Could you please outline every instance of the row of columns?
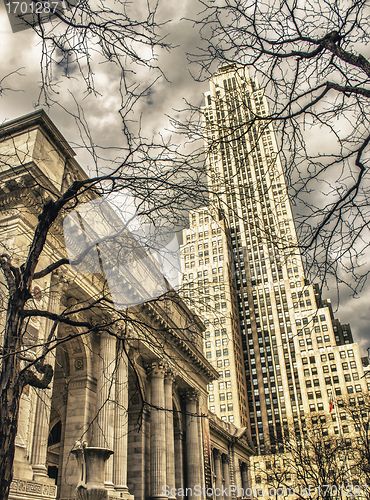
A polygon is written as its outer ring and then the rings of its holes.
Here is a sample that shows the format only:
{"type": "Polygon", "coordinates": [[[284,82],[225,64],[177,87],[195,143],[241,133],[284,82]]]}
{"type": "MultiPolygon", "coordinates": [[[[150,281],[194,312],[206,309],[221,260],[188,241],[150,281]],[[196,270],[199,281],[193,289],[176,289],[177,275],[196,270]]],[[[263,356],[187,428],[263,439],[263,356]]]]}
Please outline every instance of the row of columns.
{"type": "MultiPolygon", "coordinates": [[[[151,390],[150,448],[150,498],[167,499],[168,497],[164,494],[163,487],[167,485],[170,492],[175,487],[176,481],[174,435],[172,394],[173,390],[174,374],[170,371],[166,371],[165,366],[161,361],[151,363],[148,370],[150,376],[151,390]]],[[[186,454],[187,482],[190,487],[201,484],[201,451],[199,435],[198,400],[198,393],[194,390],[189,390],[184,395],[186,417],[185,421],[186,427],[186,454]]]]}
{"type": "MultiPolygon", "coordinates": [[[[222,491],[222,486],[228,493],[231,483],[231,477],[230,464],[231,460],[229,455],[221,452],[218,448],[213,448],[214,468],[214,483],[215,487],[222,491]]],[[[248,466],[245,462],[239,462],[239,469],[241,481],[241,486],[243,491],[247,491],[250,485],[249,483],[248,466]]],[[[235,486],[239,486],[237,483],[235,486]]],[[[229,497],[228,495],[226,499],[229,497]]]]}
{"type": "MultiPolygon", "coordinates": [[[[99,377],[97,385],[97,414],[94,439],[96,446],[114,450],[113,459],[108,460],[106,467],[105,482],[107,488],[128,492],[127,483],[127,446],[128,424],[128,362],[126,354],[121,351],[117,357],[116,338],[107,332],[102,332],[100,342],[100,358],[99,377]]],[[[170,490],[175,488],[176,480],[173,403],[173,394],[174,374],[168,370],[162,361],[154,361],[147,367],[147,371],[150,383],[151,403],[150,420],[150,497],[154,499],[168,499],[162,488],[167,485],[170,490]]],[[[189,390],[184,395],[185,407],[187,484],[192,486],[201,484],[201,473],[202,469],[198,409],[198,393],[194,390],[189,390]]]]}

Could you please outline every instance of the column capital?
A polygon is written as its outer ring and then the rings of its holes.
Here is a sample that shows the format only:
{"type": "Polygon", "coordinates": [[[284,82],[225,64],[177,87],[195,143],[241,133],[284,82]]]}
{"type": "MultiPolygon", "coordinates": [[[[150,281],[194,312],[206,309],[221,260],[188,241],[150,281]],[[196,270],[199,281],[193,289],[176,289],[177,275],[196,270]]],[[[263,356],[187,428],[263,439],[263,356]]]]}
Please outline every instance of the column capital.
{"type": "Polygon", "coordinates": [[[168,383],[172,382],[173,385],[176,377],[174,370],[170,368],[167,368],[165,371],[165,384],[166,382],[168,383]]]}
{"type": "Polygon", "coordinates": [[[182,395],[182,397],[185,403],[192,402],[198,402],[200,394],[198,390],[194,388],[188,388],[182,395]]]}
{"type": "Polygon", "coordinates": [[[248,464],[242,461],[239,461],[240,467],[242,471],[247,471],[248,469],[248,464]]]}
{"type": "Polygon", "coordinates": [[[224,453],[223,453],[221,457],[223,463],[230,463],[231,460],[229,455],[224,453]]]}
{"type": "Polygon", "coordinates": [[[221,457],[221,451],[217,448],[213,448],[213,451],[212,449],[215,459],[220,459],[221,457]]]}
{"type": "Polygon", "coordinates": [[[145,368],[147,375],[153,378],[160,378],[164,377],[165,373],[166,366],[164,362],[160,360],[156,360],[149,363],[145,365],[145,368]]]}

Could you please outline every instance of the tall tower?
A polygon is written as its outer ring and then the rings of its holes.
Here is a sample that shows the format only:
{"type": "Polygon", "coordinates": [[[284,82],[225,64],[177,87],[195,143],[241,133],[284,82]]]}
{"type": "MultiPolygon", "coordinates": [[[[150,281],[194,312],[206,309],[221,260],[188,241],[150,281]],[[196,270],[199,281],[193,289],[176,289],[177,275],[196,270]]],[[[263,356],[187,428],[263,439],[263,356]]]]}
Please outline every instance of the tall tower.
{"type": "MultiPolygon", "coordinates": [[[[224,217],[232,252],[229,262],[230,269],[235,265],[235,293],[229,297],[230,303],[235,302],[242,344],[250,429],[253,441],[260,454],[277,452],[284,437],[293,432],[304,436],[307,418],[319,420],[322,428],[333,426],[325,415],[329,407],[329,398],[333,387],[336,397],[352,394],[359,398],[367,388],[358,347],[353,341],[349,327],[334,319],[329,300],[323,303],[316,287],[308,284],[304,272],[289,200],[273,128],[268,119],[268,99],[256,81],[250,78],[247,69],[231,65],[220,69],[210,80],[210,91],[206,94],[203,115],[211,207],[216,207],[224,217]]],[[[197,278],[202,275],[205,256],[200,256],[197,240],[191,247],[191,233],[200,235],[202,211],[195,211],[190,217],[190,228],[184,231],[183,260],[183,277],[189,294],[192,285],[197,290],[197,278]]],[[[216,343],[218,338],[210,330],[211,339],[204,339],[204,351],[212,363],[218,363],[216,343]]],[[[212,387],[210,393],[210,408],[222,417],[221,404],[217,387],[212,387]]],[[[212,321],[212,309],[198,309],[207,325],[212,321]]],[[[218,295],[208,286],[209,300],[215,304],[212,294],[218,295]]],[[[192,299],[194,308],[197,294],[194,290],[192,299]]],[[[203,301],[208,296],[203,290],[203,301]]]]}

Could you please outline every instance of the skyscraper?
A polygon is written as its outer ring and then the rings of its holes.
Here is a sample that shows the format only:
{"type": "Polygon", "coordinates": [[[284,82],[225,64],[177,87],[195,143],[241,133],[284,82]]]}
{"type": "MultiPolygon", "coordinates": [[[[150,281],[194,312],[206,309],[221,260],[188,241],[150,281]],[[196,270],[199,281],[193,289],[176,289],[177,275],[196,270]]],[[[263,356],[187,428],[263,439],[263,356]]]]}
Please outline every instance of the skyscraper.
{"type": "Polygon", "coordinates": [[[184,243],[182,250],[184,295],[190,306],[196,308],[208,327],[204,341],[205,356],[219,369],[220,378],[210,389],[210,409],[224,419],[235,419],[235,402],[231,413],[225,405],[225,358],[233,375],[233,400],[243,402],[238,391],[246,391],[246,410],[239,404],[240,424],[244,423],[243,414],[247,415],[254,444],[260,454],[279,452],[281,440],[291,433],[304,436],[306,419],[319,419],[323,428],[334,426],[331,417],[329,423],[329,400],[332,388],[336,397],[352,395],[358,399],[368,389],[357,344],[353,343],[350,327],[334,319],[330,301],[323,302],[317,287],[309,284],[305,277],[291,209],[272,124],[268,119],[268,100],[256,80],[250,78],[247,69],[232,65],[222,68],[210,78],[210,90],[205,96],[203,114],[210,195],[210,209],[191,212],[189,229],[184,230],[184,243]],[[217,325],[222,320],[225,324],[224,336],[235,346],[234,360],[228,359],[220,348],[223,338],[217,325]],[[237,349],[241,343],[244,367],[239,367],[237,349]],[[218,226],[224,226],[221,236],[217,237],[218,226]],[[219,281],[222,274],[222,289],[219,281]]]}

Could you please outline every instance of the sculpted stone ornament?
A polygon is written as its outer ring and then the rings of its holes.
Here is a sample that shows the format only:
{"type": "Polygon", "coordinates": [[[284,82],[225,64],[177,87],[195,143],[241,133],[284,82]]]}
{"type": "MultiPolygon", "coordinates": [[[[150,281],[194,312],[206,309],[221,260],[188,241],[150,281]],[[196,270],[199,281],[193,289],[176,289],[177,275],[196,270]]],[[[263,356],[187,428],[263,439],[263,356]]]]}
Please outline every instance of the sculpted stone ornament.
{"type": "Polygon", "coordinates": [[[86,443],[77,441],[73,450],[72,451],[76,458],[78,463],[80,480],[76,488],[78,500],[108,500],[108,492],[104,485],[105,471],[105,464],[108,459],[113,453],[113,451],[109,449],[96,447],[88,447],[86,443]]]}

